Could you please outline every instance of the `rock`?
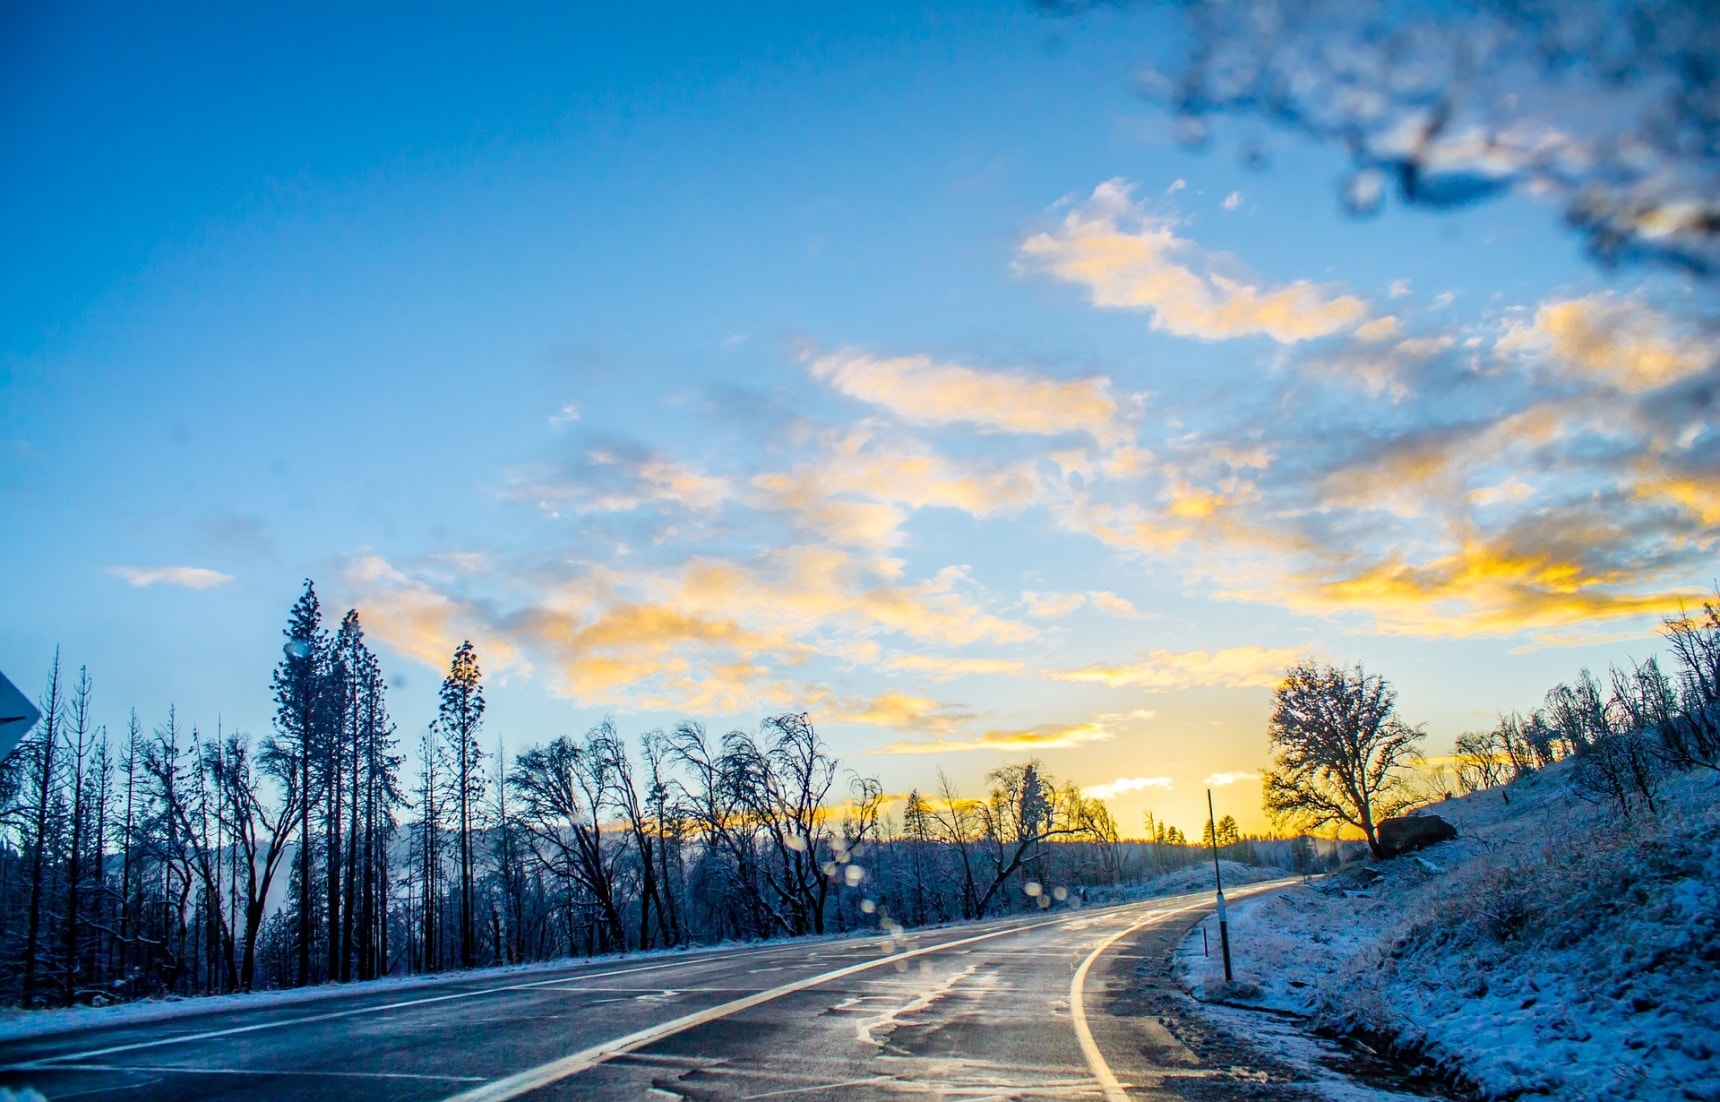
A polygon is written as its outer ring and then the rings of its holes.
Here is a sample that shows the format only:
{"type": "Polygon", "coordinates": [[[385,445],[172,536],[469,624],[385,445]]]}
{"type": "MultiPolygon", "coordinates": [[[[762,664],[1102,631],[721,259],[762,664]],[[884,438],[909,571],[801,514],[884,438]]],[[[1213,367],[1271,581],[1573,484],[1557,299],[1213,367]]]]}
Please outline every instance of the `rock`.
{"type": "Polygon", "coordinates": [[[1388,819],[1378,824],[1378,837],[1384,857],[1393,857],[1457,838],[1457,831],[1450,823],[1435,815],[1423,814],[1388,819]]]}

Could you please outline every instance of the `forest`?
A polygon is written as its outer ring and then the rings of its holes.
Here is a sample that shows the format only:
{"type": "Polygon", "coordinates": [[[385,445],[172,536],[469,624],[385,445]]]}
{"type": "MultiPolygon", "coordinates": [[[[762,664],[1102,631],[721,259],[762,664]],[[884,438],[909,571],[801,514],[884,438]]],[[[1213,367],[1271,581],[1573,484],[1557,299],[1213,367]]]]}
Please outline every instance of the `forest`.
{"type": "Polygon", "coordinates": [[[1028,760],[994,769],[981,796],[964,796],[941,773],[933,787],[890,798],[875,779],[842,767],[805,713],[768,716],[756,730],[714,735],[693,721],[627,738],[608,720],[582,735],[560,735],[508,754],[487,736],[481,658],[469,641],[453,652],[434,715],[410,747],[388,709],[385,676],[354,609],[329,627],[309,581],[288,616],[282,656],[271,677],[275,722],[264,736],[185,725],[173,711],[148,726],[133,712],[117,735],[98,722],[93,678],[56,660],[40,699],[43,719],[0,765],[0,1003],[26,1007],[97,1005],[146,997],[239,992],[654,948],[923,925],[1063,905],[1211,857],[1211,845],[1230,858],[1310,867],[1311,843],[1244,838],[1230,816],[1204,827],[1199,844],[1148,816],[1145,840],[1127,838],[1104,804],[1028,760]]]}

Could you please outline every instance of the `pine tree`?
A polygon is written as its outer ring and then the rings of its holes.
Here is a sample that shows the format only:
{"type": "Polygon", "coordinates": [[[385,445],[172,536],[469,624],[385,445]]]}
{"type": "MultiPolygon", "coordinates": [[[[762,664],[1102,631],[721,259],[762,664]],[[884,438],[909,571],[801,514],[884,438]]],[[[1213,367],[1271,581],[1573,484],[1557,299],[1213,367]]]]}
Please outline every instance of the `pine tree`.
{"type": "Polygon", "coordinates": [[[481,766],[482,753],[477,738],[485,707],[479,663],[473,644],[467,639],[456,650],[440,691],[439,725],[452,753],[455,810],[458,816],[457,839],[459,861],[460,959],[463,968],[476,966],[476,939],[473,890],[474,872],[473,831],[483,796],[484,776],[481,766]]]}
{"type": "Polygon", "coordinates": [[[297,986],[310,983],[315,898],[313,873],[310,810],[316,798],[313,771],[322,739],[326,708],[326,677],[327,635],[321,625],[320,605],[312,582],[307,579],[302,593],[289,614],[283,658],[277,666],[273,678],[277,726],[295,756],[299,777],[299,846],[295,887],[297,910],[297,986]]]}

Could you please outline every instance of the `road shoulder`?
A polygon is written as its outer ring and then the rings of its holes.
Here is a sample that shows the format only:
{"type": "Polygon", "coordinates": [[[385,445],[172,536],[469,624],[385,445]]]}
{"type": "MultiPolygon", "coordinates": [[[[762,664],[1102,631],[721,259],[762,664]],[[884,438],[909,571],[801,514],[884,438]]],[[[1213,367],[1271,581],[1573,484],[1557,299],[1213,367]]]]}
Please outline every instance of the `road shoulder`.
{"type": "Polygon", "coordinates": [[[1107,956],[1094,1027],[1108,1059],[1133,1098],[1195,1102],[1306,1102],[1313,1099],[1340,1102],[1411,1102],[1431,1096],[1388,1089],[1366,1081],[1371,1072],[1353,1055],[1304,1031],[1298,1023],[1269,1014],[1202,1005],[1178,981],[1172,958],[1202,916],[1192,915],[1188,920],[1146,926],[1107,956]]]}

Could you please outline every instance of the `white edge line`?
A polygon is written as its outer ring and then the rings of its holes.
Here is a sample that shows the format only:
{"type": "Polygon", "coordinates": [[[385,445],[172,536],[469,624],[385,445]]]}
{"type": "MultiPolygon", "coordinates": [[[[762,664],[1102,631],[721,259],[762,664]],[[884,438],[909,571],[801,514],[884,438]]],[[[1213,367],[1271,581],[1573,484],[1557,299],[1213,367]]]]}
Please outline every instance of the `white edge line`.
{"type": "MultiPolygon", "coordinates": [[[[1168,910],[1149,912],[1134,923],[1104,940],[1085,959],[1075,973],[1070,990],[1071,1019],[1080,1046],[1107,1102],[1129,1102],[1129,1096],[1105,1060],[1090,1030],[1084,1005],[1085,982],[1092,965],[1117,941],[1146,925],[1206,905],[1206,900],[1168,910]]],[[[1254,894],[1269,887],[1281,887],[1282,883],[1270,883],[1251,890],[1244,888],[1231,893],[1238,897],[1254,894]]]]}
{"type": "MultiPolygon", "coordinates": [[[[256,1023],[248,1025],[159,1038],[75,1053],[68,1053],[6,1066],[3,1070],[48,1070],[65,1063],[84,1063],[98,1057],[168,1045],[188,1043],[264,1030],[470,998],[572,982],[564,975],[552,979],[459,992],[419,999],[413,999],[256,1023]]],[[[676,961],[584,975],[576,978],[589,979],[663,969],[687,963],[676,961]]]]}

